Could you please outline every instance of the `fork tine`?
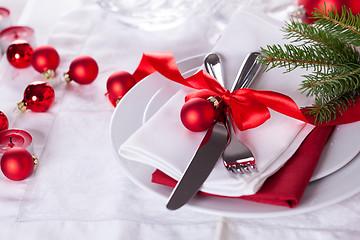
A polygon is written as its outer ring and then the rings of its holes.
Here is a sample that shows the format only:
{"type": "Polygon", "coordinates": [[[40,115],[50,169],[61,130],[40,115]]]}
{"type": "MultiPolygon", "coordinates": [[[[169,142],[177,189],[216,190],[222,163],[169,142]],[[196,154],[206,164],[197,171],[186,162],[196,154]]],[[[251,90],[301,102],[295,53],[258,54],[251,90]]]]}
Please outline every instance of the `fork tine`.
{"type": "Polygon", "coordinates": [[[246,165],[243,165],[242,167],[244,170],[246,174],[250,174],[252,172],[249,167],[247,163],[246,165]]]}
{"type": "Polygon", "coordinates": [[[250,173],[254,172],[253,171],[253,169],[251,163],[247,163],[246,166],[247,171],[250,173]]]}
{"type": "Polygon", "coordinates": [[[246,173],[245,172],[242,166],[240,165],[234,165],[238,173],[242,174],[246,173]]]}
{"type": "Polygon", "coordinates": [[[249,163],[250,167],[253,172],[258,172],[258,170],[255,163],[249,163]]]}
{"type": "Polygon", "coordinates": [[[235,170],[234,170],[232,165],[227,165],[226,168],[233,173],[235,173],[235,170]]]}
{"type": "Polygon", "coordinates": [[[242,167],[243,168],[245,173],[248,174],[252,173],[251,172],[247,164],[243,164],[242,167]]]}
{"type": "Polygon", "coordinates": [[[257,167],[256,169],[256,164],[253,162],[249,162],[238,164],[240,163],[234,164],[227,164],[224,162],[225,167],[230,171],[233,173],[244,174],[249,174],[253,172],[258,172],[257,167]]]}
{"type": "Polygon", "coordinates": [[[232,165],[232,170],[233,168],[234,173],[242,173],[240,172],[239,171],[239,170],[236,165],[232,165]]]}

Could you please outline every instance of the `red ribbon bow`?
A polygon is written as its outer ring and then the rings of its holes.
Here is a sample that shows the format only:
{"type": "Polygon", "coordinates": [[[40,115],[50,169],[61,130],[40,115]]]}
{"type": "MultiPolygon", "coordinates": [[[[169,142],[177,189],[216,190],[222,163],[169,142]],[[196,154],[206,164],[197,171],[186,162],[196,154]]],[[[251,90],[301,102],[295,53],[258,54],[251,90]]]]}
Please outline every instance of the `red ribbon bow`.
{"type": "MultiPolygon", "coordinates": [[[[304,116],[304,110],[300,110],[296,103],[289,97],[283,94],[271,91],[244,89],[237,90],[231,93],[217,82],[214,78],[204,71],[201,71],[190,77],[185,79],[178,70],[175,60],[171,52],[144,52],[143,56],[138,67],[133,74],[134,79],[138,82],[147,76],[155,72],[158,72],[168,79],[181,84],[199,90],[189,94],[186,98],[216,96],[220,96],[227,106],[231,109],[233,120],[240,130],[245,130],[259,126],[270,118],[270,113],[269,108],[282,114],[307,123],[314,123],[313,119],[304,116]]],[[[335,120],[323,125],[335,125],[353,122],[360,120],[360,104],[349,106],[347,110],[335,120]]]]}

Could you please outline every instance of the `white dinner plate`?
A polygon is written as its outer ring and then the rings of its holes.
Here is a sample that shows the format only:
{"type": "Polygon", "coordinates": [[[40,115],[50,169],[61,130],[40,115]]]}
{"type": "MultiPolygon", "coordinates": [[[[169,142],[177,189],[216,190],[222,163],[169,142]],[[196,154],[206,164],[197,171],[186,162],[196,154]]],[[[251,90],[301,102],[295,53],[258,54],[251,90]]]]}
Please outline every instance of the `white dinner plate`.
{"type": "MultiPolygon", "coordinates": [[[[354,123],[335,127],[323,151],[317,168],[311,182],[308,186],[299,205],[292,209],[285,207],[263,204],[240,199],[197,196],[188,203],[185,207],[191,207],[197,210],[209,213],[232,217],[245,217],[249,218],[282,216],[306,212],[333,204],[347,198],[360,191],[360,185],[357,183],[360,179],[358,172],[360,168],[360,156],[358,155],[360,144],[356,139],[360,132],[360,123],[354,123]],[[354,161],[350,160],[355,157],[354,161]]],[[[111,122],[110,131],[113,148],[120,166],[132,181],[141,187],[162,197],[165,205],[172,189],[166,186],[151,183],[151,175],[156,169],[150,166],[133,161],[129,161],[121,157],[118,152],[120,145],[125,141],[165,103],[181,86],[177,84],[162,78],[156,78],[156,75],[152,75],[140,82],[130,90],[120,102],[114,111],[111,122]]],[[[198,70],[193,67],[202,65],[203,55],[199,55],[179,62],[178,66],[183,75],[190,75],[198,70]]]]}

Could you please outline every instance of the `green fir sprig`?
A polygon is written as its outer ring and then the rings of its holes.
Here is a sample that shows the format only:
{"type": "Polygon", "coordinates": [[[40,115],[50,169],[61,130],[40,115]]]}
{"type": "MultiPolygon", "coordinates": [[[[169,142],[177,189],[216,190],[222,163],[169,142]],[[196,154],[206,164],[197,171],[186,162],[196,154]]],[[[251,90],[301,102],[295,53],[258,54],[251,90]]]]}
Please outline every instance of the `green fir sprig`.
{"type": "Polygon", "coordinates": [[[288,22],[282,30],[285,32],[285,39],[291,40],[290,44],[280,45],[269,45],[261,50],[266,54],[261,59],[262,63],[266,65],[266,70],[281,67],[285,68],[285,72],[289,72],[299,67],[310,71],[304,77],[299,89],[306,94],[314,97],[315,103],[311,106],[306,108],[306,113],[315,118],[315,123],[321,123],[328,122],[336,118],[337,114],[342,114],[350,104],[354,104],[356,96],[360,95],[360,55],[357,49],[360,45],[360,15],[354,16],[350,9],[343,7],[341,15],[337,14],[337,9],[334,7],[327,9],[325,4],[313,12],[313,16],[317,21],[311,25],[292,20],[288,22]]]}

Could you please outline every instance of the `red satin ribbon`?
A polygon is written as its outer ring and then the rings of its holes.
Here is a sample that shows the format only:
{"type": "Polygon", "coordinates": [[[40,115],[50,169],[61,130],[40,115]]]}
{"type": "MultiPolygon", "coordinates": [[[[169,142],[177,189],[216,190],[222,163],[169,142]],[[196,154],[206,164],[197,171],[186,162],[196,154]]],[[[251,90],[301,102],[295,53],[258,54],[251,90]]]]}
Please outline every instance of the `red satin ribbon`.
{"type": "MultiPolygon", "coordinates": [[[[133,74],[134,79],[138,82],[147,76],[155,72],[158,72],[168,79],[181,84],[198,90],[191,93],[185,98],[188,99],[195,97],[199,97],[220,96],[225,103],[231,109],[233,120],[240,130],[245,130],[259,126],[270,118],[270,113],[269,108],[287,116],[309,123],[314,123],[313,119],[304,116],[304,110],[300,110],[296,103],[289,97],[283,94],[271,91],[244,89],[237,90],[231,93],[223,87],[212,77],[208,73],[201,71],[194,75],[188,78],[183,78],[177,67],[176,62],[171,52],[144,52],[143,56],[138,67],[133,74]]],[[[326,124],[321,124],[328,126],[354,122],[360,120],[360,104],[356,104],[355,106],[351,106],[340,116],[335,120],[326,124]]]]}

